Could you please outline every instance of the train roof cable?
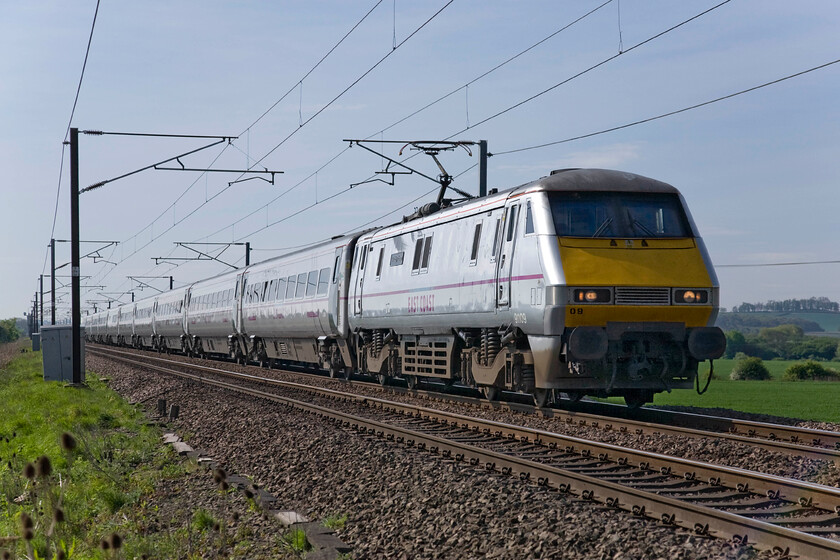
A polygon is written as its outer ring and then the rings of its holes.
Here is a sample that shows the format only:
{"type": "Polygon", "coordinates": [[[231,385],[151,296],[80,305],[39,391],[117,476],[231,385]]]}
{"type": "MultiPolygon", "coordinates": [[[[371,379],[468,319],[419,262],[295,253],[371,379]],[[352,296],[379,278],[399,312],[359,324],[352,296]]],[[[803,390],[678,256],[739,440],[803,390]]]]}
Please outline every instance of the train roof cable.
{"type": "Polygon", "coordinates": [[[840,63],[840,58],[829,62],[755,86],[687,107],[621,125],[586,134],[564,139],[521,148],[494,152],[492,156],[497,156],[537,149],[574,141],[624,129],[634,126],[643,124],[707,106],[722,101],[726,100],[773,85],[840,63]]]}

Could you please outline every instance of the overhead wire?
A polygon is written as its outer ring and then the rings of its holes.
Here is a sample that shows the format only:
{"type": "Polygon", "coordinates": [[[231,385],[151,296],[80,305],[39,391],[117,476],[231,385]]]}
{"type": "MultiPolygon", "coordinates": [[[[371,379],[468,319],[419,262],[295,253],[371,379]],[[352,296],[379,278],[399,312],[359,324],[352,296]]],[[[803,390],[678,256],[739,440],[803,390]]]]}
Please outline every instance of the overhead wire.
{"type": "Polygon", "coordinates": [[[731,264],[715,265],[715,268],[744,268],[767,267],[790,266],[818,265],[827,264],[840,264],[840,260],[824,260],[822,261],[812,261],[790,262],[769,263],[747,264],[731,264]]]}
{"type": "MultiPolygon", "coordinates": [[[[299,130],[313,120],[325,110],[349,91],[383,62],[392,54],[412,38],[421,30],[424,28],[450,5],[455,1],[450,0],[427,19],[408,36],[397,44],[394,48],[381,58],[367,70],[319,110],[305,121],[282,141],[276,145],[268,152],[253,163],[249,169],[259,164],[267,157],[281,146],[299,130]]],[[[223,188],[180,220],[168,228],[154,239],[129,255],[127,258],[131,257],[139,251],[148,246],[152,242],[178,225],[191,216],[205,205],[225,192],[230,188],[233,183],[229,183],[228,186],[223,188]]],[[[328,162],[321,169],[336,159],[349,148],[345,148],[344,150],[335,156],[328,162]]],[[[293,188],[295,188],[316,174],[317,170],[293,188]]],[[[327,201],[335,197],[335,195],[322,200],[321,202],[327,201]]],[[[252,215],[265,207],[264,206],[248,215],[252,215]]],[[[227,226],[218,231],[222,231],[233,226],[227,226]]],[[[160,215],[167,213],[172,206],[171,206],[160,215]]],[[[104,279],[111,271],[101,278],[104,279]]],[[[122,259],[120,263],[126,260],[122,259]]]]}
{"type": "MultiPolygon", "coordinates": [[[[251,129],[291,92],[297,88],[299,83],[313,72],[383,1],[379,0],[309,71],[285,94],[244,130],[243,134],[251,129]]],[[[121,262],[147,247],[153,242],[193,215],[199,210],[228,190],[233,183],[229,183],[227,187],[224,187],[162,232],[120,261],[121,262]]],[[[170,205],[146,227],[132,237],[137,237],[152,226],[156,222],[170,211],[194,186],[205,175],[202,174],[170,205]]],[[[321,112],[352,88],[357,83],[368,74],[389,55],[386,55],[372,67],[317,113],[302,123],[295,132],[311,121],[321,112]]],[[[446,5],[424,23],[407,38],[399,44],[397,48],[404,43],[432,20],[445,8],[455,0],[450,0],[446,5]]],[[[228,143],[210,165],[211,167],[232,143],[228,143]]],[[[250,169],[259,164],[268,154],[253,163],[249,168],[250,169]]],[[[272,151],[277,150],[278,145],[272,151]]],[[[103,279],[111,272],[109,271],[103,279]]]]}
{"type": "Polygon", "coordinates": [[[374,5],[347,33],[308,71],[285,93],[276,101],[253,122],[244,129],[238,136],[242,136],[259,122],[290,94],[330,56],[370,15],[384,0],[378,0],[374,5]]]}
{"type": "MultiPolygon", "coordinates": [[[[97,0],[94,16],[92,22],[80,76],[70,116],[62,145],[61,159],[54,214],[50,237],[54,238],[60,199],[61,187],[63,172],[63,168],[66,142],[71,128],[84,78],[86,67],[88,60],[100,4],[100,0],[97,0]]],[[[46,259],[41,272],[46,270],[46,259]]]]}
{"type": "MultiPolygon", "coordinates": [[[[308,77],[358,28],[384,0],[378,0],[352,28],[321,57],[318,62],[314,65],[282,96],[249,125],[237,136],[241,136],[248,132],[277,106],[284,99],[297,88],[299,83],[308,77]]],[[[153,220],[145,227],[127,240],[137,237],[172,210],[175,206],[206,174],[203,173],[194,181],[166,208],[153,220]]],[[[217,193],[200,205],[192,212],[184,216],[170,227],[147,243],[125,258],[129,258],[146,247],[152,242],[172,229],[194,214],[198,210],[227,190],[227,188],[217,193]]],[[[239,148],[229,142],[210,164],[209,168],[218,160],[228,147],[232,146],[241,152],[239,148]]]]}
{"type": "MultiPolygon", "coordinates": [[[[368,135],[365,139],[370,139],[387,131],[439,103],[505,66],[576,24],[592,15],[615,0],[607,0],[598,6],[561,27],[544,37],[489,69],[457,88],[427,104],[375,133],[368,135]]],[[[269,206],[306,182],[333,162],[351,148],[347,146],[315,171],[279,195],[246,215],[210,234],[211,237],[246,220],[269,206]]]]}
{"type": "Polygon", "coordinates": [[[727,4],[733,0],[723,0],[723,1],[681,22],[642,41],[583,70],[535,94],[477,122],[471,126],[461,130],[448,137],[448,139],[465,132],[499,117],[560,87],[606,64],[653,41],[727,4]]]}
{"type": "Polygon", "coordinates": [[[339,99],[387,59],[403,45],[410,40],[456,0],[448,0],[445,4],[410,34],[395,46],[378,61],[337,95],[331,100],[317,111],[270,150],[258,160],[256,161],[254,165],[261,163],[266,158],[283,145],[304,126],[315,118],[339,99]]]}
{"type": "Polygon", "coordinates": [[[672,116],[720,102],[801,76],[840,63],[840,58],[832,61],[767,82],[723,96],[680,109],[613,127],[586,134],[576,136],[561,140],[520,148],[493,152],[493,156],[497,156],[537,149],[575,141],[628,128],[672,116]]]}

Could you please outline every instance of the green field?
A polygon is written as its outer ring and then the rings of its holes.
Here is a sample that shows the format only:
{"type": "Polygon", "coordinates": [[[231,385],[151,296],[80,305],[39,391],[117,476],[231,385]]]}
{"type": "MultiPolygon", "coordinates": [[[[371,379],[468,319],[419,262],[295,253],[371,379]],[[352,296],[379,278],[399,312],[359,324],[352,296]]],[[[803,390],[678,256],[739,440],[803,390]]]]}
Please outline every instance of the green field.
{"type": "MultiPolygon", "coordinates": [[[[788,382],[780,380],[785,370],[796,361],[764,361],[772,377],[770,381],[730,381],[729,376],[736,360],[715,360],[715,377],[706,393],[698,395],[695,390],[675,390],[671,393],[658,393],[654,399],[654,405],[671,406],[687,406],[709,408],[725,408],[745,412],[767,414],[778,416],[840,423],[840,382],[822,382],[810,381],[788,382]]],[[[701,366],[701,380],[705,382],[709,365],[701,366]]],[[[826,367],[840,370],[840,362],[827,362],[826,367]]],[[[623,399],[609,399],[613,402],[623,402],[623,399]]]]}
{"type": "Polygon", "coordinates": [[[818,323],[826,332],[836,332],[840,331],[840,313],[818,312],[799,312],[797,313],[767,313],[770,315],[775,315],[779,317],[789,317],[812,321],[818,323]]]}

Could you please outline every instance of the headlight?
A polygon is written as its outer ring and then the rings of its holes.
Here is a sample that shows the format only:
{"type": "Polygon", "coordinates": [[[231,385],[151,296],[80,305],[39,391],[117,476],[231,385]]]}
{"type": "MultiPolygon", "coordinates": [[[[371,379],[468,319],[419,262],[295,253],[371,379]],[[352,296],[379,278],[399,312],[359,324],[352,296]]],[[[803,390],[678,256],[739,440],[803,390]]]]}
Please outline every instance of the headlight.
{"type": "Polygon", "coordinates": [[[572,303],[580,304],[581,303],[610,303],[612,299],[611,294],[611,290],[602,288],[577,288],[572,290],[572,303]]]}
{"type": "Polygon", "coordinates": [[[709,291],[705,289],[678,289],[674,291],[674,304],[705,304],[709,302],[709,291]]]}

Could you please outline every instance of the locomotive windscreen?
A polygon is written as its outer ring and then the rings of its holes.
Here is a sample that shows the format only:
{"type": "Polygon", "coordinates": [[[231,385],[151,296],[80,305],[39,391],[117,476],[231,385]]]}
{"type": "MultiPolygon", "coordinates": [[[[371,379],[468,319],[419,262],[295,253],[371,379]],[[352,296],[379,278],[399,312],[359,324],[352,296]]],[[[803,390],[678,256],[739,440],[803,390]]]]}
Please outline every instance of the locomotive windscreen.
{"type": "Polygon", "coordinates": [[[678,195],[668,193],[608,192],[549,192],[549,198],[557,235],[563,237],[665,238],[684,238],[693,236],[678,195]]]}

